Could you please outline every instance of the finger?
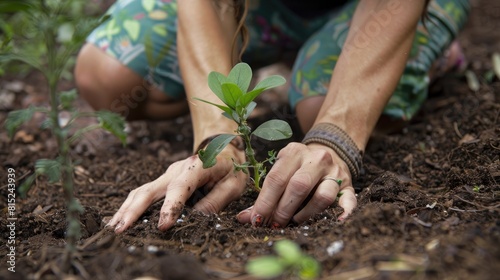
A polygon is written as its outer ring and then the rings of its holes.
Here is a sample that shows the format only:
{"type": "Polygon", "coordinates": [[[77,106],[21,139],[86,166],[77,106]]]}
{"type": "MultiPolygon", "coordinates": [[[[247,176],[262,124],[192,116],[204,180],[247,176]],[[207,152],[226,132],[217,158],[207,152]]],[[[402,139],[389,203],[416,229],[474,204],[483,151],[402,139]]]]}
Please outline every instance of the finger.
{"type": "Polygon", "coordinates": [[[222,180],[204,197],[200,201],[195,204],[194,209],[202,212],[206,214],[215,213],[219,212],[224,208],[232,201],[240,197],[244,190],[246,186],[245,181],[246,175],[242,172],[231,172],[222,180]]]}
{"type": "Polygon", "coordinates": [[[167,176],[162,175],[154,181],[146,184],[130,192],[126,200],[125,201],[107,225],[107,227],[114,228],[115,233],[120,233],[124,231],[132,225],[144,212],[150,205],[161,199],[166,189],[166,184],[167,176]]]}
{"type": "Polygon", "coordinates": [[[300,167],[300,160],[297,159],[296,154],[300,151],[299,144],[295,143],[291,143],[279,152],[278,159],[273,166],[264,180],[262,188],[251,212],[251,222],[253,226],[260,226],[268,224],[275,209],[281,197],[284,192],[289,180],[300,167]]]}
{"type": "Polygon", "coordinates": [[[309,195],[319,180],[319,178],[312,177],[312,173],[308,168],[302,171],[297,171],[297,173],[293,175],[288,184],[285,191],[276,208],[273,214],[271,227],[275,228],[280,228],[286,226],[291,218],[304,201],[309,195]]]}
{"type": "Polygon", "coordinates": [[[236,217],[239,222],[243,224],[252,222],[251,221],[251,210],[252,210],[254,206],[253,205],[246,209],[245,209],[238,213],[236,217]]]}
{"type": "Polygon", "coordinates": [[[335,202],[338,192],[339,194],[340,186],[336,181],[332,180],[323,180],[317,187],[309,202],[298,213],[294,215],[293,220],[299,224],[304,222],[314,215],[323,211],[335,202]]]}
{"type": "Polygon", "coordinates": [[[354,189],[351,185],[347,187],[342,189],[341,191],[341,195],[339,199],[339,206],[341,206],[344,210],[344,212],[339,216],[338,220],[345,220],[353,211],[357,206],[357,200],[354,189]]]}
{"type": "Polygon", "coordinates": [[[165,195],[165,200],[160,212],[160,216],[158,224],[158,228],[163,231],[168,229],[173,226],[176,220],[179,216],[186,202],[196,189],[212,181],[217,181],[224,177],[232,168],[232,163],[228,165],[228,160],[223,159],[218,161],[216,165],[208,169],[203,168],[201,160],[196,157],[191,160],[185,162],[188,163],[182,167],[187,170],[189,174],[184,173],[172,179],[168,186],[168,190],[165,195]]]}

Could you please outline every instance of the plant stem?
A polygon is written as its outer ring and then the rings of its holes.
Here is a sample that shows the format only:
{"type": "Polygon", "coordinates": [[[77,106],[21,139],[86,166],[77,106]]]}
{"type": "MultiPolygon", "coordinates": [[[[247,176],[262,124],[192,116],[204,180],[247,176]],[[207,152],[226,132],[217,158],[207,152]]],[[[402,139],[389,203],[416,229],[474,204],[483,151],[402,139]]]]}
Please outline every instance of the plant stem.
{"type": "Polygon", "coordinates": [[[79,238],[80,232],[79,224],[80,226],[78,207],[74,207],[74,203],[78,203],[75,198],[73,193],[74,187],[72,162],[69,153],[69,143],[66,138],[67,136],[67,130],[62,128],[59,122],[59,100],[57,94],[57,90],[58,82],[61,71],[60,66],[57,62],[57,53],[56,36],[55,31],[49,28],[45,30],[45,36],[47,49],[48,69],[46,76],[49,86],[50,100],[51,110],[49,114],[53,124],[53,132],[56,138],[59,151],[59,155],[61,167],[60,171],[62,184],[67,207],[67,221],[69,225],[66,236],[66,249],[63,256],[63,262],[62,269],[65,273],[70,271],[72,259],[76,250],[76,244],[79,238]],[[77,225],[76,230],[74,225],[77,225]]]}
{"type": "Polygon", "coordinates": [[[239,134],[242,138],[245,143],[245,153],[248,159],[250,164],[253,168],[254,176],[253,175],[254,181],[254,187],[258,193],[261,189],[260,184],[261,177],[260,179],[260,172],[262,164],[256,160],[255,156],[255,152],[251,145],[250,137],[251,133],[250,134],[251,131],[246,122],[246,121],[243,122],[238,124],[240,128],[242,127],[245,129],[239,129],[239,131],[243,131],[244,133],[239,134]]]}

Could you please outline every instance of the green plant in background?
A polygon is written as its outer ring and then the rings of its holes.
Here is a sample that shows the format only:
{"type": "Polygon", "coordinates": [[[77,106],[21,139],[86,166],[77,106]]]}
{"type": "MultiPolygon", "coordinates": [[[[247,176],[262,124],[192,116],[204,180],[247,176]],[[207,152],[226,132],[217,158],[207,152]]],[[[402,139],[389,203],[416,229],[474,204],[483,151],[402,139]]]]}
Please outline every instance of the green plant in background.
{"type": "Polygon", "coordinates": [[[58,156],[54,159],[38,159],[35,164],[35,172],[24,181],[18,190],[24,197],[38,175],[45,175],[50,183],[61,182],[67,207],[67,230],[66,234],[67,244],[63,260],[63,271],[68,272],[71,268],[72,261],[81,232],[79,216],[84,209],[74,195],[74,182],[73,178],[74,168],[70,155],[70,144],[79,139],[84,133],[94,129],[101,128],[109,131],[116,136],[125,144],[126,135],[124,131],[125,122],[123,117],[108,111],[86,112],[80,112],[74,108],[73,104],[77,96],[76,90],[58,92],[57,88],[62,74],[67,68],[67,64],[82,45],[87,35],[99,24],[106,19],[89,17],[83,14],[75,15],[73,9],[84,6],[88,1],[76,0],[67,0],[63,1],[51,0],[1,0],[0,5],[0,10],[12,16],[20,15],[26,18],[27,29],[36,30],[26,42],[21,38],[10,37],[3,43],[0,55],[0,62],[5,63],[13,61],[21,61],[40,71],[46,79],[48,83],[50,108],[31,106],[27,108],[10,112],[5,122],[5,127],[10,137],[14,135],[15,131],[24,123],[30,120],[36,111],[45,113],[47,117],[42,124],[42,129],[49,129],[57,141],[58,149],[58,156]],[[100,123],[80,129],[73,133],[75,120],[81,117],[96,117],[100,123]],[[43,49],[34,55],[30,50],[12,46],[20,46],[24,44],[43,45],[43,49]],[[59,117],[61,112],[70,112],[70,121],[64,121],[59,117]]]}
{"type": "Polygon", "coordinates": [[[203,163],[203,168],[208,168],[216,165],[216,156],[236,137],[241,137],[245,144],[245,154],[248,162],[240,164],[234,163],[234,166],[237,171],[242,171],[248,174],[248,169],[253,168],[253,179],[255,190],[260,191],[260,182],[267,172],[265,163],[273,164],[275,160],[276,154],[274,151],[269,151],[268,156],[264,161],[258,162],[255,156],[255,151],[251,145],[251,136],[255,136],[266,140],[273,141],[287,139],[292,136],[292,130],[288,123],[282,120],[270,120],[262,124],[252,131],[248,124],[247,120],[251,113],[256,107],[255,99],[265,90],[285,84],[285,80],[282,76],[274,75],[266,78],[259,82],[252,91],[248,91],[252,78],[252,71],[249,65],[245,63],[238,63],[232,69],[227,77],[219,72],[212,71],[208,77],[208,84],[210,88],[216,95],[226,106],[213,103],[202,99],[197,99],[218,107],[222,110],[224,116],[234,121],[238,126],[235,134],[222,134],[213,139],[204,150],[198,150],[199,156],[203,163]]]}
{"type": "Polygon", "coordinates": [[[318,261],[311,257],[303,253],[298,245],[292,241],[288,240],[280,240],[275,242],[273,248],[276,253],[274,256],[263,256],[252,259],[247,262],[245,269],[251,275],[258,278],[272,278],[280,276],[286,276],[287,278],[294,277],[300,279],[316,279],[321,274],[321,267],[318,261]]]}

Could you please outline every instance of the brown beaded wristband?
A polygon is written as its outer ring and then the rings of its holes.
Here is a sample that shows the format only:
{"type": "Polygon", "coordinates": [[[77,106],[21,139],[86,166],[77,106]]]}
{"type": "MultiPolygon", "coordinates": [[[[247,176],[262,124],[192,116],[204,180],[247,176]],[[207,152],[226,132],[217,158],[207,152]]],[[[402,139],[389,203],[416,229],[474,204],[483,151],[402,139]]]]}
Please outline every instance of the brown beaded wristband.
{"type": "MultiPolygon", "coordinates": [[[[199,150],[201,150],[205,148],[210,142],[221,134],[216,134],[214,135],[204,139],[198,146],[194,153],[194,155],[197,155],[199,150]]],[[[236,136],[229,144],[230,144],[237,148],[239,150],[244,151],[245,149],[245,145],[241,137],[236,136]]]]}
{"type": "Polygon", "coordinates": [[[363,152],[359,150],[357,146],[345,131],[333,124],[327,123],[321,123],[316,125],[307,133],[302,141],[303,144],[317,143],[322,144],[334,150],[339,156],[346,163],[354,180],[362,174],[364,173],[362,160],[363,152]]]}

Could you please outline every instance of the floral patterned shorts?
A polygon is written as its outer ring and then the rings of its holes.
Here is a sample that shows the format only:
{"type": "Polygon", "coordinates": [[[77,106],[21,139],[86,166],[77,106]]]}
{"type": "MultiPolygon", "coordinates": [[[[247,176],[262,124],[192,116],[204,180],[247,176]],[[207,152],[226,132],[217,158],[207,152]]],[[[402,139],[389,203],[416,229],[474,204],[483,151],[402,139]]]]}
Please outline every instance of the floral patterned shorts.
{"type": "MultiPolygon", "coordinates": [[[[246,22],[250,37],[249,44],[242,61],[257,65],[268,64],[279,61],[283,53],[298,52],[292,71],[289,93],[289,103],[293,109],[300,100],[307,97],[326,94],[330,78],[347,36],[357,1],[352,1],[313,20],[306,20],[295,15],[285,7],[280,0],[252,1],[246,22]]],[[[176,48],[177,16],[177,0],[118,0],[107,12],[112,17],[93,31],[87,40],[143,77],[174,99],[185,98],[183,83],[180,72],[176,48]]],[[[419,23],[407,65],[396,89],[384,110],[385,115],[407,120],[414,116],[426,99],[429,83],[428,73],[434,61],[441,56],[467,21],[470,8],[469,0],[433,0],[429,6],[428,17],[424,23],[419,23]]]]}

